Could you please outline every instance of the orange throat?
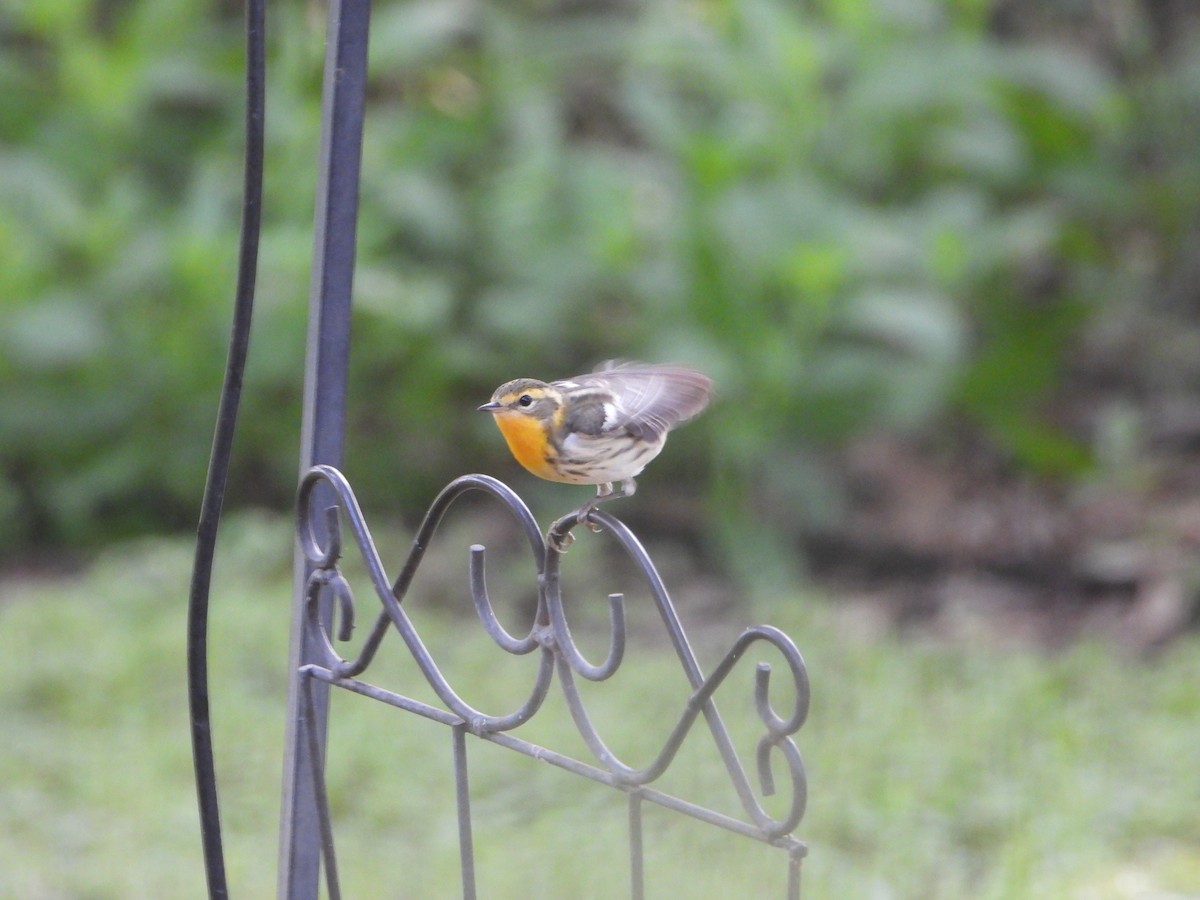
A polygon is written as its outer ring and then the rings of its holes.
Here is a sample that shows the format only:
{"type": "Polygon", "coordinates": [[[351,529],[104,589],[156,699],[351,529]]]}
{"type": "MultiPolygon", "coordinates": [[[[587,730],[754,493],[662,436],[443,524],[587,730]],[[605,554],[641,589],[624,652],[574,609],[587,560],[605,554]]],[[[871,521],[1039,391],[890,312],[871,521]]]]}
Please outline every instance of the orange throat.
{"type": "Polygon", "coordinates": [[[501,412],[494,415],[494,420],[505,439],[512,454],[525,469],[542,478],[556,481],[561,480],[545,457],[550,447],[542,422],[522,414],[501,412]]]}

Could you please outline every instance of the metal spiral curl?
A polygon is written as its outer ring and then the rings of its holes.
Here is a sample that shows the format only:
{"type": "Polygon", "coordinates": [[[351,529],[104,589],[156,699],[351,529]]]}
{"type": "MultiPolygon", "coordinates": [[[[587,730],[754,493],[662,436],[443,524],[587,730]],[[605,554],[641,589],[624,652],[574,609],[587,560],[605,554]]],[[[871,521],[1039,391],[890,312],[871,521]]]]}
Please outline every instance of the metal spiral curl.
{"type": "MultiPolygon", "coordinates": [[[[553,653],[543,644],[539,668],[528,697],[518,708],[505,715],[489,715],[474,708],[455,692],[427,650],[402,603],[433,535],[451,504],[466,492],[479,490],[500,499],[524,527],[539,576],[544,567],[545,551],[540,529],[525,504],[507,486],[489,476],[471,475],[458,478],[443,489],[429,509],[415,537],[408,558],[394,584],[389,582],[352,488],[338,469],[324,465],[311,468],[300,483],[298,507],[298,523],[302,549],[313,568],[308,580],[309,627],[317,629],[327,656],[327,667],[339,678],[353,678],[369,667],[390,623],[400,634],[427,681],[442,702],[476,733],[507,731],[525,722],[538,711],[548,692],[553,673],[553,653]],[[328,585],[338,582],[329,572],[336,569],[341,541],[338,508],[349,523],[371,582],[384,608],[356,657],[350,660],[337,653],[314,610],[316,595],[328,585]],[[314,531],[312,506],[316,485],[324,483],[334,490],[338,507],[322,511],[327,535],[324,545],[314,531]]],[[[519,645],[525,653],[540,645],[538,622],[531,626],[529,639],[517,640],[504,630],[494,616],[486,591],[474,590],[474,600],[485,628],[503,650],[519,645]]],[[[472,579],[472,587],[482,587],[482,554],[474,554],[480,577],[472,579]]],[[[343,622],[347,616],[345,594],[341,594],[343,622]]]]}
{"type": "Polygon", "coordinates": [[[367,669],[390,625],[400,634],[436,695],[472,732],[483,735],[511,730],[529,720],[541,707],[557,667],[565,700],[578,730],[594,757],[623,786],[638,789],[658,779],[669,767],[697,719],[703,715],[746,814],[768,839],[781,838],[794,830],[805,813],[807,784],[802,758],[791,736],[803,725],[809,710],[810,687],[804,661],[791,639],[779,629],[764,625],[745,629],[709,676],[702,673],[660,575],[640,542],[623,523],[601,510],[588,507],[557,520],[544,537],[527,506],[509,487],[489,476],[469,475],[458,478],[441,491],[427,513],[396,582],[389,583],[353,491],[342,473],[330,466],[316,466],[304,476],[299,490],[298,521],[301,545],[312,569],[307,583],[308,627],[319,632],[326,657],[324,664],[337,679],[352,679],[367,669]],[[486,548],[477,544],[470,547],[469,584],[477,615],[494,643],[509,654],[526,655],[540,648],[539,667],[526,701],[506,715],[489,715],[473,708],[452,689],[425,647],[402,605],[429,542],[452,502],[469,491],[483,491],[502,503],[524,529],[537,574],[538,604],[534,622],[525,636],[514,636],[498,621],[486,587],[486,548]],[[602,682],[617,672],[624,658],[626,631],[623,595],[610,593],[610,643],[603,662],[588,662],[572,637],[561,594],[560,565],[572,529],[583,522],[601,529],[618,543],[645,579],[692,690],[678,721],[654,760],[642,769],[626,764],[605,744],[584,706],[575,678],[602,682]],[[753,704],[765,730],[754,753],[757,790],[753,787],[712,698],[750,647],[756,643],[768,643],[783,657],[791,678],[791,710],[780,716],[771,700],[771,665],[757,664],[752,691],[753,704]],[[354,621],[354,596],[337,566],[342,553],[340,520],[345,516],[383,609],[355,658],[346,659],[336,651],[318,614],[318,599],[328,591],[337,603],[340,642],[348,641],[354,621]],[[777,819],[768,814],[759,798],[777,793],[772,758],[781,755],[792,787],[787,814],[777,819]],[[317,484],[329,485],[337,503],[318,512],[313,506],[317,484]],[[321,522],[325,534],[319,536],[313,525],[321,522]]]}
{"type": "MultiPolygon", "coordinates": [[[[547,587],[547,603],[561,651],[558,667],[566,701],[582,737],[597,760],[625,784],[641,786],[658,779],[669,766],[698,716],[703,714],[746,813],[768,836],[777,837],[793,831],[803,816],[807,799],[807,781],[801,757],[791,737],[804,723],[809,709],[810,687],[803,659],[789,636],[773,626],[758,626],[746,629],[711,674],[706,679],[696,659],[662,579],[647,552],[626,525],[600,509],[590,508],[584,514],[572,513],[557,520],[548,533],[547,571],[543,579],[547,587]],[[641,770],[627,765],[608,748],[591,722],[572,675],[590,676],[576,661],[581,659],[568,630],[559,587],[559,567],[570,530],[583,522],[611,534],[646,579],[664,625],[693,690],[682,715],[655,760],[641,770]],[[768,732],[760,739],[757,756],[759,792],[765,797],[777,793],[769,760],[771,748],[783,753],[793,787],[788,815],[781,819],[770,817],[754,793],[725,726],[711,698],[752,643],[761,641],[771,644],[785,657],[794,685],[793,709],[786,720],[774,712],[769,699],[770,665],[759,663],[754,688],[755,707],[768,732]]],[[[614,625],[611,653],[624,643],[623,632],[618,634],[614,625]]]]}

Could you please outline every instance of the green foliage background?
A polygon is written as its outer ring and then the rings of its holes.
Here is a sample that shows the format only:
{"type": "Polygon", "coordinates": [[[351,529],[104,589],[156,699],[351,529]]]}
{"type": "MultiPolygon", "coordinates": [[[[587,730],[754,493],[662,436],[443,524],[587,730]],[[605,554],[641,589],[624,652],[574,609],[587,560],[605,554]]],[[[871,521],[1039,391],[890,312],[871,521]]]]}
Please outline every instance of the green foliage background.
{"type": "MultiPolygon", "coordinates": [[[[562,378],[612,355],[693,362],[716,376],[721,400],[655,467],[656,491],[688,501],[684,478],[710,485],[701,501],[728,510],[706,533],[728,552],[838,515],[837,451],[863,430],[897,428],[953,443],[964,427],[1025,468],[1059,477],[1087,472],[1096,457],[1096,433],[1056,414],[1054,403],[1079,353],[1101,345],[1130,368],[1195,390],[1200,378],[1151,350],[1155,334],[1196,335],[1194,263],[1186,254],[1200,223],[1200,49],[1186,4],[1164,25],[1155,5],[1125,0],[1099,7],[976,0],[592,0],[480,4],[457,0],[377,3],[374,13],[369,117],[364,156],[348,473],[374,506],[419,511],[442,482],[468,468],[515,475],[490,424],[471,413],[498,382],[521,374],[562,378]]],[[[230,315],[240,179],[242,22],[235,4],[182,0],[17,0],[0,10],[0,519],[4,541],[65,543],[192,523],[201,490],[230,315]]],[[[287,504],[294,483],[323,49],[324,8],[281,3],[271,10],[266,217],[259,299],[235,485],[239,501],[287,504]]]]}

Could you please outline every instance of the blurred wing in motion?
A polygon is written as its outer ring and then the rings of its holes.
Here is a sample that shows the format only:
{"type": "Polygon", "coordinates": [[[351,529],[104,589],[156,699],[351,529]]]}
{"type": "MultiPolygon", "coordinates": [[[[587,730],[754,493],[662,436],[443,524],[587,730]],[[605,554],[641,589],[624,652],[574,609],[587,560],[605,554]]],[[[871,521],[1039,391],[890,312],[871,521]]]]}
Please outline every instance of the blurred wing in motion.
{"type": "Polygon", "coordinates": [[[636,437],[653,441],[662,438],[667,432],[697,415],[706,407],[711,397],[712,380],[698,371],[678,366],[645,364],[633,362],[605,363],[596,372],[571,379],[573,383],[586,387],[595,387],[612,394],[612,408],[604,423],[604,432],[622,430],[636,437]]]}

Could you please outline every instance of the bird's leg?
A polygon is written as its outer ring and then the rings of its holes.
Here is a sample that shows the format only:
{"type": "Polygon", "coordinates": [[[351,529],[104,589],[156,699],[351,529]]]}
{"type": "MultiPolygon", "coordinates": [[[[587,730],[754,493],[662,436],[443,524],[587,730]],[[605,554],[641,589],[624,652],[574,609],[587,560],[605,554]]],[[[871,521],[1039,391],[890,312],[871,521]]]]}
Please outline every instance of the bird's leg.
{"type": "Polygon", "coordinates": [[[582,505],[577,512],[577,523],[586,524],[593,533],[597,533],[601,530],[599,526],[589,521],[588,517],[593,509],[600,503],[615,497],[612,483],[597,484],[597,494],[582,505]]]}
{"type": "Polygon", "coordinates": [[[574,536],[569,530],[576,525],[585,523],[592,532],[598,533],[602,530],[599,525],[589,520],[590,514],[600,503],[633,495],[636,489],[635,481],[631,478],[623,480],[620,490],[614,490],[612,482],[597,485],[597,494],[586,502],[574,513],[570,514],[556,522],[549,533],[550,545],[561,554],[574,542],[574,536]]]}
{"type": "Polygon", "coordinates": [[[604,483],[597,486],[597,495],[585,503],[579,510],[577,521],[588,525],[589,529],[596,533],[600,531],[600,526],[587,520],[589,515],[600,503],[631,496],[636,492],[636,484],[633,478],[629,478],[622,481],[620,490],[614,490],[613,483],[604,483]]]}

